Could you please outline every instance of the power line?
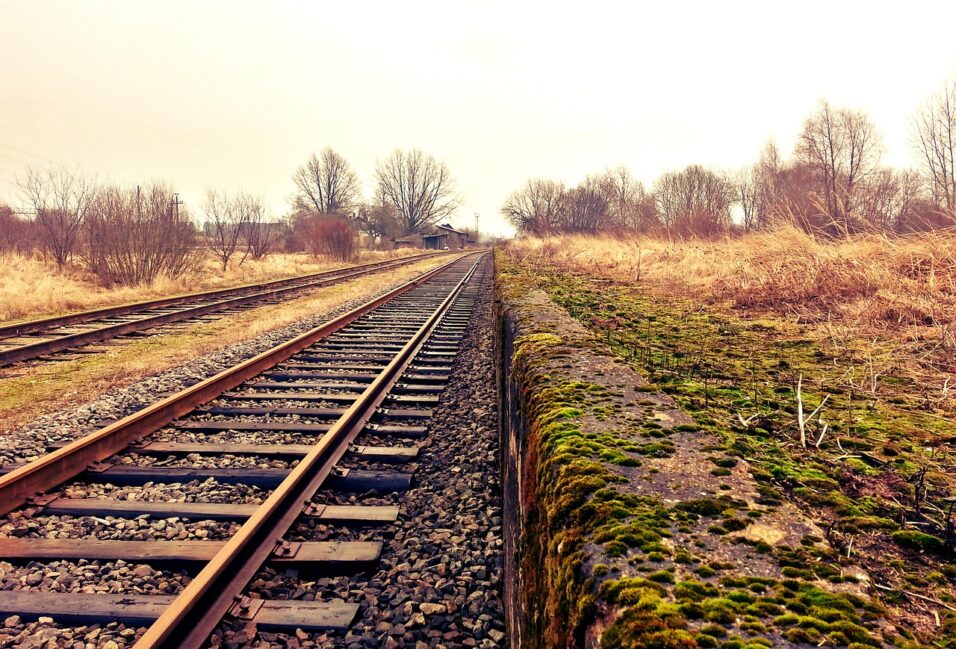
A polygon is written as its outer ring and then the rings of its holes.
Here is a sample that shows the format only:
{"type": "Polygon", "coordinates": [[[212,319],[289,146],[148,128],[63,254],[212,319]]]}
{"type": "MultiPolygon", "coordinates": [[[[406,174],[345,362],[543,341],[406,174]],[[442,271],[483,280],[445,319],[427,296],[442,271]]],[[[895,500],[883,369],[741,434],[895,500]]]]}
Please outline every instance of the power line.
{"type": "Polygon", "coordinates": [[[46,157],[31,153],[27,151],[6,144],[0,143],[0,146],[17,152],[25,155],[43,160],[50,163],[54,163],[54,161],[46,157]]]}
{"type": "Polygon", "coordinates": [[[32,166],[31,164],[17,159],[2,155],[0,155],[0,161],[3,161],[9,163],[20,165],[28,168],[32,166]]]}

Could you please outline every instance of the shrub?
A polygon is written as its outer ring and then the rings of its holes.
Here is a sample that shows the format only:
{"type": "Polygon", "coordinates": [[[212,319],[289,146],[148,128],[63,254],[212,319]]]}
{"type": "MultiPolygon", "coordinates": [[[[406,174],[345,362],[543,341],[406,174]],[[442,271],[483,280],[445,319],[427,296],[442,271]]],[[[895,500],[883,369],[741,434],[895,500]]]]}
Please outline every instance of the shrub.
{"type": "Polygon", "coordinates": [[[294,223],[294,228],[297,235],[303,242],[307,250],[314,256],[323,256],[337,260],[345,261],[355,258],[357,251],[356,232],[346,218],[336,215],[314,214],[303,214],[296,217],[294,223]]]}

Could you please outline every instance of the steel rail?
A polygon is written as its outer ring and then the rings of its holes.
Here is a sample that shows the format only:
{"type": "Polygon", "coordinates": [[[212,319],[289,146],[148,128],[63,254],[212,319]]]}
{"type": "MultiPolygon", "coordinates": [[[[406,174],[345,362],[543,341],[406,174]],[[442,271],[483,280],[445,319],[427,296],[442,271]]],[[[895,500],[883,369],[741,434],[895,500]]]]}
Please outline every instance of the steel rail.
{"type": "Polygon", "coordinates": [[[0,325],[0,339],[8,338],[64,326],[83,323],[101,318],[133,314],[151,309],[165,307],[205,299],[227,296],[244,292],[255,292],[323,279],[346,272],[361,270],[384,270],[390,267],[447,254],[443,253],[427,253],[395,259],[343,267],[311,274],[208,291],[201,291],[95,309],[4,325],[0,325]]]}
{"type": "Polygon", "coordinates": [[[425,273],[405,284],[346,313],[183,390],[22,466],[0,477],[0,516],[27,503],[31,499],[83,473],[88,467],[117,453],[132,443],[249,379],[273,367],[325,337],[334,333],[388,301],[413,289],[456,263],[458,258],[425,273]]]}
{"type": "Polygon", "coordinates": [[[469,280],[482,259],[482,254],[424,323],[355,401],[218,553],[188,585],[136,643],[135,649],[200,648],[222,620],[251,579],[275,550],[282,537],[302,512],[308,501],[331,473],[335,465],[368,422],[403,372],[411,363],[469,280]]]}
{"type": "MultiPolygon", "coordinates": [[[[339,274],[332,278],[310,282],[227,299],[173,312],[149,316],[128,322],[105,326],[94,330],[61,336],[50,340],[15,347],[5,350],[0,350],[0,367],[35,358],[44,355],[114,338],[121,335],[170,323],[189,319],[235,307],[243,306],[290,293],[326,286],[384,270],[380,267],[339,274]]],[[[392,264],[389,268],[405,264],[392,264]]]]}

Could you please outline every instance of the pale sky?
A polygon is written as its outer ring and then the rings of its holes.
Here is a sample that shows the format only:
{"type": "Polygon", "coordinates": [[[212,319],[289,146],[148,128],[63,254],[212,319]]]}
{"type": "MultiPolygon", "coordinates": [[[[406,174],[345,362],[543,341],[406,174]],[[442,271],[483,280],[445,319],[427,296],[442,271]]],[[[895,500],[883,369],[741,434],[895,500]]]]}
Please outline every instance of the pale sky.
{"type": "Polygon", "coordinates": [[[903,166],[915,164],[909,120],[922,101],[956,76],[956,2],[592,2],[384,2],[90,1],[0,0],[0,199],[19,205],[13,182],[25,164],[54,160],[123,184],[163,179],[173,184],[196,215],[206,186],[262,194],[278,216],[286,212],[293,170],[311,153],[330,145],[348,159],[371,194],[375,161],[397,148],[417,147],[447,162],[465,200],[453,223],[471,227],[478,211],[483,231],[508,232],[499,210],[507,195],[530,177],[550,177],[574,184],[586,174],[623,163],[649,186],[661,172],[698,162],[731,171],[754,160],[769,137],[789,154],[802,121],[822,99],[870,112],[885,139],[885,162],[903,166]]]}

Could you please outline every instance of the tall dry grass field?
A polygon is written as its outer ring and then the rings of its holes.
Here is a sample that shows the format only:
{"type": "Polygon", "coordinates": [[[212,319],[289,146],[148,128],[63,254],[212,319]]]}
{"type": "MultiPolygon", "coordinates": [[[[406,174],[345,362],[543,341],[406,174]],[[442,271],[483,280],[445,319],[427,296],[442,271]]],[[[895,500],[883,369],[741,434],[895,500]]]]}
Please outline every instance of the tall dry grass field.
{"type": "Polygon", "coordinates": [[[956,234],[944,232],[892,238],[870,235],[835,241],[817,239],[795,228],[782,228],[775,231],[721,240],[673,240],[574,235],[520,239],[509,244],[509,251],[527,267],[549,264],[571,271],[641,285],[647,292],[692,298],[706,305],[728,308],[753,317],[768,314],[818,326],[830,337],[879,338],[914,344],[938,370],[956,373],[956,234]]]}
{"type": "Polygon", "coordinates": [[[638,284],[650,291],[695,298],[706,304],[723,305],[753,313],[764,311],[812,322],[852,326],[861,332],[904,333],[950,345],[956,344],[956,234],[941,232],[903,237],[864,236],[838,241],[820,240],[792,227],[770,232],[720,240],[673,240],[574,235],[519,239],[509,244],[510,252],[533,268],[536,259],[568,270],[638,284]]]}
{"type": "Polygon", "coordinates": [[[187,276],[174,279],[162,277],[147,285],[127,287],[105,287],[98,285],[95,277],[78,267],[58,271],[54,263],[39,256],[27,256],[9,253],[0,254],[0,322],[20,320],[191,292],[221,288],[330,270],[355,263],[364,263],[421,253],[417,250],[404,249],[392,251],[362,251],[359,259],[348,263],[328,261],[302,253],[274,254],[260,260],[247,259],[240,265],[233,260],[225,274],[211,254],[205,258],[202,265],[187,276]]]}

